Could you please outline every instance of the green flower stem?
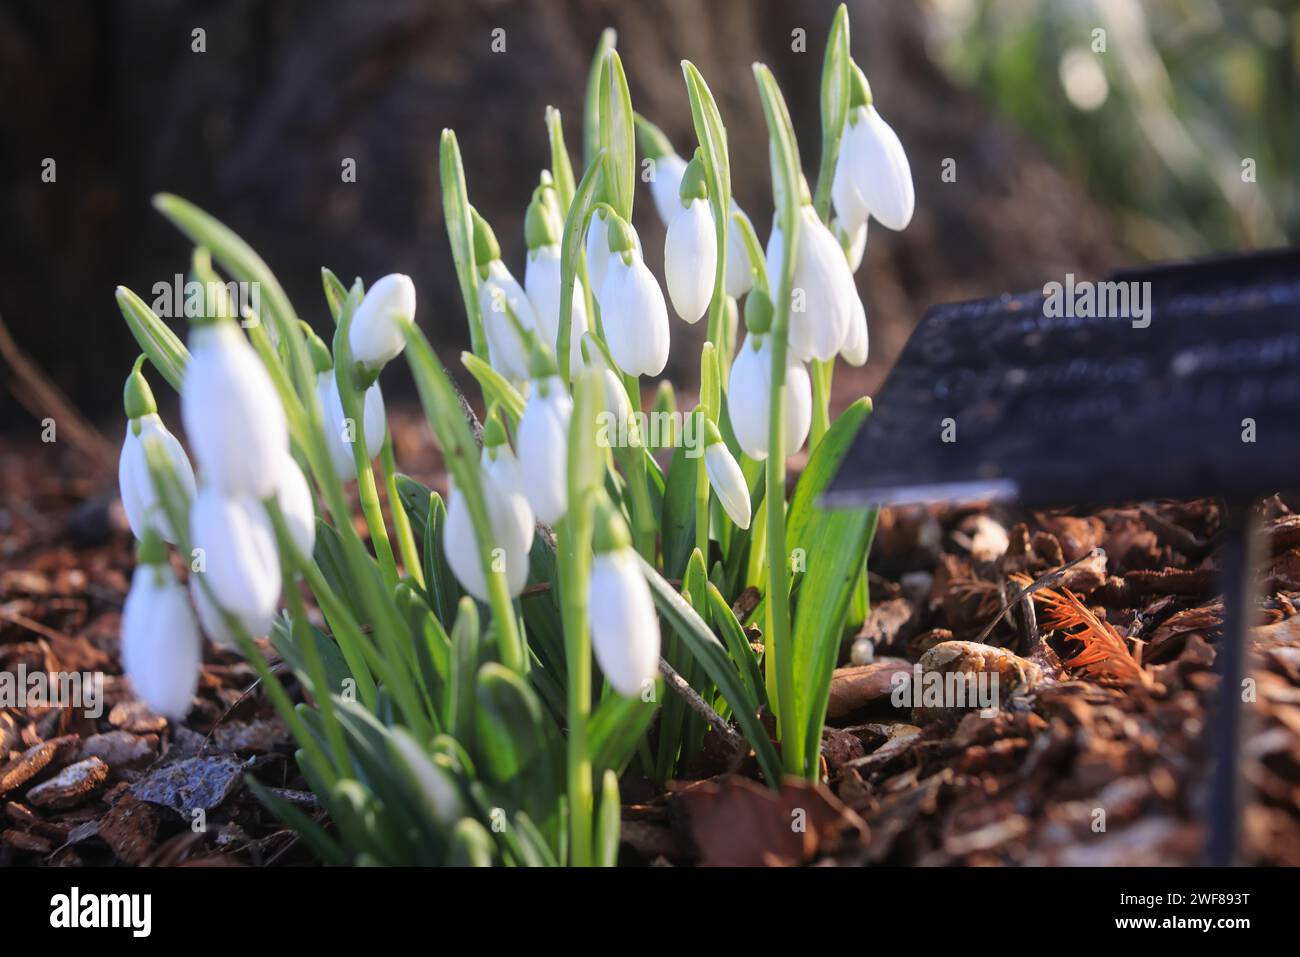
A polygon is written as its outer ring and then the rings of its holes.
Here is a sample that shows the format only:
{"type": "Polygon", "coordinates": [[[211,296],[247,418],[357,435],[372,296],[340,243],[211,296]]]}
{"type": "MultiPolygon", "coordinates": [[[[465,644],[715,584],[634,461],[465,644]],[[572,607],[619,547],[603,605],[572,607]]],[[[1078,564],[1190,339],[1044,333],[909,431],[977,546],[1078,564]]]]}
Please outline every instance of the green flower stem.
{"type": "Polygon", "coordinates": [[[809,452],[814,451],[829,427],[829,410],[831,383],[834,367],[834,359],[826,361],[813,360],[810,369],[813,393],[813,405],[809,444],[809,452]]]}
{"type": "Polygon", "coordinates": [[[658,522],[652,506],[649,490],[648,466],[646,460],[647,452],[641,445],[617,448],[617,455],[626,480],[631,501],[632,517],[632,534],[636,551],[653,565],[655,561],[655,545],[658,522]]]}
{"type": "Polygon", "coordinates": [[[421,587],[425,587],[425,581],[420,553],[416,545],[409,517],[398,496],[396,481],[397,472],[391,430],[386,428],[384,441],[381,451],[381,465],[385,483],[385,489],[405,570],[421,587]]]}
{"type": "Polygon", "coordinates": [[[493,532],[481,485],[481,471],[477,447],[462,414],[456,391],[424,334],[414,324],[406,327],[407,355],[425,412],[439,439],[448,468],[455,481],[458,494],[465,496],[484,574],[503,664],[520,675],[527,671],[527,660],[522,637],[519,632],[504,572],[493,569],[492,553],[494,546],[493,532]]]}
{"type": "Polygon", "coordinates": [[[785,468],[784,449],[785,368],[798,238],[799,163],[797,147],[785,102],[768,67],[755,63],[754,70],[775,155],[773,175],[780,177],[784,200],[778,211],[786,246],[777,286],[771,327],[772,367],[769,401],[769,455],[765,464],[766,485],[768,574],[767,607],[770,641],[767,653],[776,656],[778,715],[784,769],[790,774],[801,774],[804,766],[803,725],[796,711],[786,538],[785,468]]]}

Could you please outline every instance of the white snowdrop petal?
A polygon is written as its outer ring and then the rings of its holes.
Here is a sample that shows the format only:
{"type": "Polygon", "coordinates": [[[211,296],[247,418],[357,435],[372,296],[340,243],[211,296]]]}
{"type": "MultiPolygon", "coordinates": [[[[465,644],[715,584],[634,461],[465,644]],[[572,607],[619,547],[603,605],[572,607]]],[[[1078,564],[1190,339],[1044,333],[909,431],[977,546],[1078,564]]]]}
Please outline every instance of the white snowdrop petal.
{"type": "Polygon", "coordinates": [[[696,323],[707,311],[713,290],[717,260],[717,248],[714,220],[707,201],[695,198],[687,207],[678,206],[679,212],[668,227],[665,243],[665,279],[674,309],[681,318],[690,323],[696,323]]]}
{"type": "Polygon", "coordinates": [[[901,231],[909,224],[913,214],[915,201],[914,187],[908,159],[896,133],[871,105],[860,109],[858,122],[854,131],[853,168],[856,185],[871,215],[887,228],[901,231]]]}
{"type": "Polygon", "coordinates": [[[203,569],[194,573],[203,575],[217,604],[245,623],[251,633],[262,634],[275,614],[281,590],[280,565],[272,527],[262,504],[255,499],[224,496],[218,489],[208,486],[198,493],[191,512],[191,532],[193,548],[201,550],[203,569]]]}
{"type": "MultiPolygon", "coordinates": [[[[190,597],[195,609],[201,630],[214,644],[226,648],[237,648],[237,642],[234,634],[228,627],[220,611],[209,596],[199,574],[191,574],[189,582],[190,597]]],[[[250,631],[250,635],[258,633],[250,631]]]]}
{"type": "Polygon", "coordinates": [[[558,377],[552,377],[544,383],[535,383],[519,423],[518,434],[519,454],[528,471],[528,480],[522,484],[525,496],[538,520],[553,525],[563,518],[567,510],[567,445],[569,424],[572,411],[572,400],[558,377]]]}
{"type": "Polygon", "coordinates": [[[380,368],[403,351],[405,344],[403,324],[414,320],[416,304],[415,287],[410,277],[402,274],[391,274],[382,277],[372,285],[357,308],[349,329],[349,348],[355,360],[373,369],[380,368]]]}
{"type": "Polygon", "coordinates": [[[681,183],[687,164],[683,158],[675,154],[670,154],[653,161],[654,178],[650,181],[650,189],[657,213],[665,227],[670,226],[681,207],[679,195],[681,183]]]}
{"type": "Polygon", "coordinates": [[[373,460],[381,452],[387,428],[385,406],[378,382],[376,381],[365,391],[363,407],[363,419],[368,457],[373,460]]]}
{"type": "Polygon", "coordinates": [[[652,597],[630,549],[595,554],[592,566],[589,594],[589,611],[593,650],[602,671],[614,689],[625,697],[640,695],[648,683],[653,683],[657,674],[660,654],[660,631],[652,597]]]}
{"type": "Polygon", "coordinates": [[[311,489],[302,470],[287,451],[281,465],[280,479],[276,492],[276,499],[292,539],[299,552],[308,559],[312,557],[316,533],[314,501],[311,489]]]}
{"type": "MultiPolygon", "coordinates": [[[[558,355],[559,323],[560,319],[561,249],[560,245],[547,245],[530,251],[527,258],[524,287],[535,313],[539,333],[547,345],[558,355]]],[[[580,283],[575,282],[572,301],[570,343],[570,372],[573,377],[582,369],[581,341],[588,328],[585,300],[580,283]]]]}
{"type": "Polygon", "coordinates": [[[868,330],[865,309],[860,297],[855,295],[853,301],[852,319],[849,326],[848,333],[840,354],[850,365],[857,367],[864,365],[868,357],[868,330]]]}
{"type": "Polygon", "coordinates": [[[190,499],[195,495],[196,485],[193,469],[179,441],[165,426],[155,412],[139,418],[140,435],[136,435],[133,425],[129,422],[119,460],[119,491],[131,530],[137,539],[143,540],[147,528],[152,528],[167,541],[174,544],[176,539],[157,492],[148,464],[146,443],[156,443],[172,467],[173,473],[190,499]]]}
{"type": "MultiPolygon", "coordinates": [[[[769,449],[769,419],[771,368],[771,339],[763,335],[756,350],[748,339],[741,347],[733,363],[728,388],[728,409],[733,431],[742,450],[748,457],[761,461],[767,457],[769,449]]],[[[787,352],[784,437],[787,457],[797,452],[807,437],[811,422],[811,381],[806,368],[796,357],[787,352]]]]}
{"type": "Polygon", "coordinates": [[[716,442],[706,447],[704,454],[704,461],[710,484],[727,514],[740,529],[748,529],[751,518],[751,502],[744,476],[737,462],[723,442],[716,442]]]}
{"type": "Polygon", "coordinates": [[[857,136],[855,128],[846,120],[841,139],[841,145],[832,180],[832,203],[839,219],[846,229],[852,231],[867,221],[870,212],[859,188],[856,168],[858,161],[856,148],[857,136]]]}
{"type": "Polygon", "coordinates": [[[803,445],[809,434],[812,417],[812,395],[811,380],[806,367],[793,356],[789,356],[786,371],[786,399],[784,436],[785,440],[787,457],[795,454],[803,445]]]}
{"type": "MultiPolygon", "coordinates": [[[[490,481],[484,481],[482,486],[493,537],[493,551],[500,550],[499,554],[490,555],[489,560],[502,560],[510,594],[515,597],[522,591],[527,580],[534,525],[532,511],[523,495],[506,493],[490,481]]],[[[464,497],[453,488],[449,496],[443,542],[444,552],[451,570],[464,589],[480,601],[487,602],[489,598],[469,510],[464,497]]]]}
{"type": "Polygon", "coordinates": [[[226,321],[199,327],[191,336],[191,356],[182,385],[182,421],[205,480],[228,494],[265,498],[274,491],[279,453],[288,447],[288,433],[284,411],[268,373],[238,327],[226,321]]]}
{"type": "Polygon", "coordinates": [[[188,714],[198,683],[201,660],[201,639],[188,598],[168,566],[143,564],[136,568],[123,610],[121,625],[121,651],[124,670],[136,694],[151,710],[178,722],[188,714]]]}
{"type": "Polygon", "coordinates": [[[749,219],[732,198],[730,208],[732,215],[728,225],[727,258],[725,277],[725,291],[728,296],[737,299],[749,292],[753,285],[753,277],[749,260],[740,226],[735,221],[734,215],[738,213],[749,223],[749,219]]]}
{"type": "Polygon", "coordinates": [[[610,266],[602,292],[602,316],[608,345],[615,361],[624,372],[636,375],[659,375],[667,364],[670,337],[666,303],[662,291],[654,277],[639,255],[634,253],[629,264],[617,256],[610,266]]]}
{"type": "Polygon", "coordinates": [[[527,379],[527,347],[511,319],[507,305],[524,331],[537,329],[538,325],[532,304],[523,289],[499,259],[488,265],[488,278],[479,285],[479,305],[492,366],[512,382],[527,379]]]}

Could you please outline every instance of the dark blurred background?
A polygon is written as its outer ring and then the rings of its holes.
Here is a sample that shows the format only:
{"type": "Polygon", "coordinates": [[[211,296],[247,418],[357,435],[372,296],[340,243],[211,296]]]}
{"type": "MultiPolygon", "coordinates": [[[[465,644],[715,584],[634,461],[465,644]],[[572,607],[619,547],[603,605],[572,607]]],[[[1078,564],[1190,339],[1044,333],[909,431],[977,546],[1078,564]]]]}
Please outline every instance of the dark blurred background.
{"type": "MultiPolygon", "coordinates": [[[[757,59],[772,66],[790,104],[810,180],[816,170],[821,59],[835,0],[537,0],[528,3],[487,0],[320,0],[172,2],[168,0],[6,0],[0,11],[0,312],[17,346],[94,421],[120,419],[119,388],[136,351],[111,295],[121,282],[151,301],[153,284],[187,268],[189,247],[148,205],[153,192],[174,191],[200,204],[243,235],[272,265],[304,319],[327,324],[318,276],[323,264],[346,278],[407,271],[419,286],[419,321],[449,358],[468,340],[442,220],[437,158],[439,131],[452,126],[461,140],[471,199],[495,226],[512,270],[523,276],[522,214],[547,155],[543,107],[559,107],[576,166],[581,146],[581,98],[592,51],[603,26],[615,26],[635,108],[662,126],[681,152],[689,152],[692,125],[678,61],[693,59],[713,89],[731,138],[735,192],[765,240],[771,217],[765,131],[750,66],[757,59]],[[356,159],[356,183],[341,181],[343,159],[356,159]],[[56,182],[41,181],[45,158],[55,160],[56,182]],[[505,53],[491,50],[495,29],[505,30],[505,53]],[[205,52],[194,52],[194,30],[204,30],[205,52]],[[806,30],[806,53],[791,37],[806,30]]],[[[937,301],[1037,286],[1068,271],[1091,276],[1119,263],[1286,243],[1300,233],[1300,13],[1295,3],[1203,0],[849,0],[853,53],[872,81],[878,107],[906,144],[916,182],[918,213],[903,235],[873,228],[860,281],[871,325],[872,359],[864,373],[836,381],[866,391],[878,385],[921,312],[937,301]],[[946,158],[956,160],[956,182],[939,178],[946,158]]],[[[661,276],[662,231],[642,190],[636,215],[652,269],[661,276]]],[[[0,428],[31,423],[31,411],[10,400],[16,379],[0,361],[0,428]]],[[[688,379],[698,351],[683,344],[703,331],[674,321],[674,363],[688,379]]],[[[391,394],[403,389],[403,368],[384,377],[391,394]]]]}

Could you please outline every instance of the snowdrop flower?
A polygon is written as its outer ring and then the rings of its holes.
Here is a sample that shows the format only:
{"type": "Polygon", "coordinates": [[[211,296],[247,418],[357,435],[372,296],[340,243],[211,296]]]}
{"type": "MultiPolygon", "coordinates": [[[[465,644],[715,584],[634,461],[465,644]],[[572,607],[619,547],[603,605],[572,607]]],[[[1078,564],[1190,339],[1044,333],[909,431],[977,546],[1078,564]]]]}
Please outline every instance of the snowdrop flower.
{"type": "MultiPolygon", "coordinates": [[[[321,406],[331,459],[337,477],[343,481],[355,479],[357,475],[353,446],[357,438],[356,423],[345,414],[334,370],[327,369],[317,373],[316,390],[318,402],[321,406]]],[[[373,459],[381,451],[386,429],[385,405],[377,380],[367,388],[364,395],[362,422],[368,459],[373,459]]]]}
{"type": "MultiPolygon", "coordinates": [[[[534,530],[533,513],[521,491],[502,488],[489,476],[493,473],[489,451],[485,449],[483,455],[484,479],[480,484],[487,509],[492,536],[492,544],[488,560],[492,569],[504,572],[509,593],[513,598],[523,590],[529,572],[529,556],[534,530]]],[[[453,483],[450,490],[443,539],[443,549],[451,570],[463,588],[480,601],[488,602],[488,591],[468,505],[453,483]]]]}
{"type": "Polygon", "coordinates": [[[667,230],[665,245],[665,279],[674,308],[680,317],[689,323],[696,323],[706,312],[712,297],[717,261],[717,247],[714,218],[710,211],[701,153],[697,153],[682,175],[677,212],[667,230]]]}
{"type": "Polygon", "coordinates": [[[832,198],[839,216],[847,227],[855,229],[870,215],[887,228],[898,231],[907,227],[913,215],[915,198],[910,166],[903,148],[895,132],[875,109],[869,85],[856,63],[852,70],[854,79],[851,105],[844,129],[832,185],[832,198]]]}
{"type": "MultiPolygon", "coordinates": [[[[772,356],[771,336],[767,334],[772,306],[769,298],[759,290],[755,290],[746,302],[746,318],[749,334],[733,361],[728,386],[728,410],[733,431],[742,451],[752,459],[763,461],[769,453],[769,427],[772,356]]],[[[787,349],[785,376],[785,415],[784,426],[785,456],[793,455],[801,447],[809,432],[812,414],[812,398],[810,377],[804,365],[787,349]]]]}
{"type": "MultiPolygon", "coordinates": [[[[482,458],[487,481],[505,494],[523,496],[526,502],[525,482],[522,469],[511,447],[498,409],[494,404],[489,410],[484,423],[482,438],[484,454],[482,458]]],[[[530,525],[536,521],[529,505],[530,525]]]]}
{"type": "Polygon", "coordinates": [[[313,554],[316,532],[316,518],[312,491],[302,470],[286,450],[279,472],[280,477],[276,492],[276,500],[285,522],[291,539],[301,555],[310,560],[313,554]]]}
{"type": "Polygon", "coordinates": [[[740,529],[748,529],[751,519],[751,503],[747,484],[739,465],[727,447],[716,425],[705,418],[705,439],[704,462],[709,482],[728,516],[740,529]]]}
{"type": "MultiPolygon", "coordinates": [[[[549,205],[542,196],[543,188],[538,188],[528,209],[525,221],[525,236],[528,249],[526,262],[524,288],[535,313],[539,335],[551,350],[558,350],[561,301],[561,227],[549,205]]],[[[575,281],[572,298],[569,366],[571,378],[581,370],[581,340],[588,327],[585,301],[580,284],[575,281]]]]}
{"type": "MultiPolygon", "coordinates": [[[[810,203],[805,202],[801,207],[793,288],[794,300],[789,319],[789,349],[802,361],[833,359],[848,334],[856,291],[846,258],[840,244],[821,221],[810,203]]],[[[778,222],[774,224],[766,252],[770,277],[782,275],[785,241],[778,222]]]]}
{"type": "Polygon", "coordinates": [[[145,357],[141,356],[135,364],[124,389],[124,403],[129,421],[119,460],[119,494],[132,532],[138,540],[143,540],[147,530],[151,528],[169,542],[175,543],[176,538],[162,507],[148,464],[147,446],[156,444],[170,464],[187,497],[192,499],[196,489],[194,473],[188,458],[176,437],[166,428],[158,414],[152,392],[142,373],[142,364],[145,357]]]}
{"type": "Polygon", "coordinates": [[[844,249],[851,273],[856,273],[861,266],[864,256],[868,233],[868,226],[869,220],[863,220],[860,226],[854,231],[848,231],[840,219],[836,218],[831,221],[831,231],[844,249]]]}
{"type": "Polygon", "coordinates": [[[593,651],[603,673],[615,691],[628,698],[639,695],[654,682],[658,671],[661,637],[653,600],[636,558],[625,523],[603,496],[596,509],[593,539],[594,556],[589,587],[589,614],[593,651]]]}
{"type": "Polygon", "coordinates": [[[372,285],[353,315],[348,332],[349,348],[353,359],[369,371],[377,373],[384,365],[402,352],[405,346],[404,328],[414,321],[416,302],[415,286],[409,276],[402,274],[390,274],[380,278],[372,285]]]}
{"type": "Polygon", "coordinates": [[[670,226],[680,210],[681,206],[679,199],[681,182],[688,167],[688,162],[674,152],[670,152],[654,159],[654,176],[650,183],[651,195],[658,214],[665,227],[670,226]]]}
{"type": "Polygon", "coordinates": [[[191,510],[191,534],[195,557],[195,573],[202,576],[216,604],[238,619],[251,636],[267,634],[276,613],[281,587],[280,565],[273,529],[262,503],[251,498],[226,496],[212,485],[200,490],[191,510]]]}
{"type": "Polygon", "coordinates": [[[728,224],[727,259],[725,278],[725,291],[728,296],[737,299],[750,291],[753,286],[753,276],[741,228],[734,219],[738,216],[751,226],[749,218],[732,197],[730,204],[731,217],[728,224]]]}
{"type": "MultiPolygon", "coordinates": [[[[600,295],[613,255],[609,246],[609,225],[607,218],[610,213],[605,207],[598,207],[590,219],[586,242],[586,254],[588,269],[588,276],[593,293],[600,303],[600,295]]],[[[638,233],[633,230],[633,239],[637,253],[642,255],[642,248],[638,233]]]]}
{"type": "Polygon", "coordinates": [[[182,421],[205,480],[226,495],[264,499],[274,492],[278,479],[276,472],[283,451],[289,446],[285,413],[266,369],[236,324],[225,320],[196,325],[190,337],[191,358],[182,381],[181,400],[182,421]]]}
{"type": "Polygon", "coordinates": [[[179,583],[167,562],[165,550],[159,538],[150,531],[140,549],[140,556],[124,606],[121,622],[121,652],[124,670],[137,696],[153,711],[174,721],[179,721],[188,714],[198,684],[201,661],[201,641],[196,621],[184,588],[179,583]]]}
{"type": "Polygon", "coordinates": [[[633,375],[659,375],[666,366],[669,349],[669,329],[666,303],[661,289],[643,260],[634,227],[610,211],[609,238],[610,261],[599,295],[605,336],[613,359],[625,373],[633,375]]]}
{"type": "Polygon", "coordinates": [[[853,311],[848,333],[840,351],[841,357],[852,366],[860,367],[866,363],[868,356],[869,337],[865,309],[860,297],[855,295],[853,302],[853,311]]]}
{"type": "Polygon", "coordinates": [[[554,363],[542,349],[535,349],[532,361],[534,374],[533,385],[518,426],[518,446],[521,459],[528,469],[528,479],[524,484],[525,496],[538,520],[554,526],[567,513],[567,464],[569,424],[573,408],[573,402],[561,379],[555,374],[554,363]]]}
{"type": "Polygon", "coordinates": [[[514,383],[528,378],[526,333],[539,329],[533,306],[525,292],[501,260],[499,245],[491,228],[483,218],[471,207],[474,230],[475,259],[479,275],[479,307],[492,367],[514,383]]]}

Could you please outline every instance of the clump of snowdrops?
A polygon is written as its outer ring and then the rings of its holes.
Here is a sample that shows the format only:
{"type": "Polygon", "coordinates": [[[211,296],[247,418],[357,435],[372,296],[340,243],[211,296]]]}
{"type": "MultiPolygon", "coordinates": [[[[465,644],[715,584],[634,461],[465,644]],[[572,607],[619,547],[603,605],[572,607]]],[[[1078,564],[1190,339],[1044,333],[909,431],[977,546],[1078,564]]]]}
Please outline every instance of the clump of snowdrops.
{"type": "Polygon", "coordinates": [[[471,205],[455,133],[443,131],[440,165],[444,210],[473,348],[460,358],[481,389],[487,414],[479,425],[417,323],[415,285],[403,274],[348,286],[323,269],[324,298],[335,327],[329,343],[302,322],[264,261],[221,223],[176,196],[159,196],[155,205],[196,244],[191,276],[205,291],[185,347],[140,297],[120,287],[117,301],[144,353],[126,382],[121,494],[140,554],[123,618],[123,663],[137,694],[158,713],[183,719],[197,687],[202,637],[243,652],[294,735],[300,768],[330,814],[329,831],[251,779],[249,785],[329,862],[611,865],[618,854],[620,776],[629,769],[664,782],[699,750],[711,725],[776,789],[785,775],[816,779],[829,680],[843,641],[867,615],[866,559],[875,513],[822,511],[816,502],[870,408],[864,398],[830,422],[828,406],[834,362],[867,360],[867,320],[852,277],[862,258],[869,218],[899,230],[911,219],[914,193],[906,157],[851,56],[845,8],[834,20],[823,65],[821,154],[815,192],[809,192],[785,102],[767,67],[753,67],[768,129],[775,213],[765,251],[731,194],[727,133],[705,80],[688,61],[682,70],[698,143],[678,152],[657,127],[633,112],[612,31],[603,38],[588,79],[581,178],[575,178],[558,111],[545,115],[551,157],[527,208],[522,286],[504,260],[491,227],[471,205]],[[451,476],[448,499],[397,473],[378,378],[398,357],[406,357],[451,476]],[[650,416],[642,412],[642,378],[665,370],[676,322],[707,322],[697,406],[678,411],[672,386],[662,382],[650,416]],[[655,207],[666,225],[666,298],[632,224],[640,145],[655,207]],[[158,415],[144,361],[181,395],[181,419],[197,469],[158,415]],[[254,638],[265,636],[294,673],[306,700],[296,706],[254,638]],[[261,290],[262,315],[239,309],[219,272],[261,290]],[[808,443],[811,456],[793,491],[787,489],[786,459],[808,443]],[[367,534],[357,531],[344,487],[355,481],[367,534]],[[189,583],[179,582],[166,543],[174,546],[189,583]],[[751,610],[743,623],[732,609],[743,593],[751,610]]]}

